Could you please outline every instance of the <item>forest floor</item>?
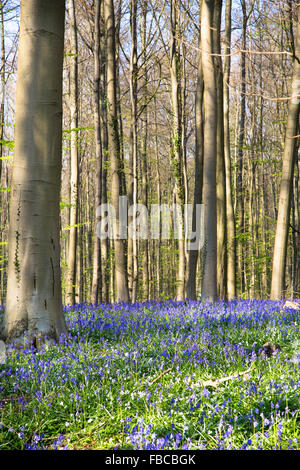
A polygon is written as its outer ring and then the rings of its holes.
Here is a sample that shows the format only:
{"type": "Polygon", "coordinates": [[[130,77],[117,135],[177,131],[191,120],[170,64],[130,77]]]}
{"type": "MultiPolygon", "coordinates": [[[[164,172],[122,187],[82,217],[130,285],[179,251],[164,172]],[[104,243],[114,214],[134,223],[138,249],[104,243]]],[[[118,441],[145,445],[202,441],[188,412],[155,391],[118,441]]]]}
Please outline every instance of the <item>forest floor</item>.
{"type": "Polygon", "coordinates": [[[10,346],[5,364],[0,365],[0,449],[273,449],[300,449],[299,405],[300,401],[300,311],[292,308],[282,308],[284,303],[261,300],[234,300],[212,304],[167,301],[130,304],[98,305],[80,304],[64,308],[70,334],[62,337],[59,343],[49,343],[37,350],[31,345],[19,351],[10,346]],[[277,345],[269,356],[262,346],[267,342],[277,345]]]}

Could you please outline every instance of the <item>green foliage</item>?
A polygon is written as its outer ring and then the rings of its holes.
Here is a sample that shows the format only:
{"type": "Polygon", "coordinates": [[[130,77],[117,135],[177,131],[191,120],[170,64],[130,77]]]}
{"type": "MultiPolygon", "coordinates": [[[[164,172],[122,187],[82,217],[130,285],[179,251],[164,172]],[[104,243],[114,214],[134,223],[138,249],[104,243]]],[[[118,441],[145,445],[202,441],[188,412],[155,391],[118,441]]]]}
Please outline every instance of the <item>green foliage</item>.
{"type": "MultiPolygon", "coordinates": [[[[0,139],[0,144],[1,144],[9,149],[9,151],[13,151],[14,149],[14,141],[6,140],[0,139]]],[[[2,160],[7,159],[12,157],[1,157],[2,160]]]]}
{"type": "Polygon", "coordinates": [[[132,310],[126,307],[114,306],[92,308],[86,305],[79,306],[67,313],[67,320],[71,335],[58,344],[47,344],[36,352],[34,348],[26,348],[22,351],[9,350],[7,364],[0,366],[0,375],[4,378],[0,390],[0,449],[21,449],[43,433],[45,446],[50,448],[54,440],[62,433],[70,449],[124,449],[133,447],[125,427],[127,422],[131,431],[138,421],[153,425],[151,432],[162,438],[170,432],[182,433],[184,442],[190,441],[192,448],[216,449],[221,443],[229,448],[239,448],[246,443],[249,449],[287,449],[290,444],[299,449],[299,368],[289,360],[294,350],[299,350],[299,329],[295,324],[300,315],[295,312],[282,314],[278,308],[266,307],[261,310],[259,304],[240,303],[227,314],[222,303],[216,304],[214,312],[206,304],[173,306],[162,301],[159,306],[141,305],[132,310]],[[260,346],[267,340],[280,343],[283,352],[267,359],[259,356],[260,346]],[[253,368],[248,375],[228,379],[217,387],[203,385],[204,381],[220,379],[249,369],[253,368]],[[109,328],[99,328],[109,320],[109,328]]]}

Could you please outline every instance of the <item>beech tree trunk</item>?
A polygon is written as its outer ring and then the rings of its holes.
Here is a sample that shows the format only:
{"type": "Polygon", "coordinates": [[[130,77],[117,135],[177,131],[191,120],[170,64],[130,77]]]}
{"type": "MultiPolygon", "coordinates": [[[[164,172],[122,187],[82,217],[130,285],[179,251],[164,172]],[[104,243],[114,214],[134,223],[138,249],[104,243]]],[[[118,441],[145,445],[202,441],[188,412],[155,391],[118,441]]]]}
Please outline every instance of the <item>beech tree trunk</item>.
{"type": "MultiPolygon", "coordinates": [[[[196,95],[195,93],[195,182],[194,191],[193,214],[193,231],[195,232],[197,225],[196,216],[197,218],[196,205],[202,203],[203,170],[203,90],[203,76],[201,50],[201,43],[199,39],[198,69],[196,95]]],[[[188,275],[186,290],[186,297],[192,299],[196,300],[197,296],[196,287],[196,280],[197,266],[199,254],[199,246],[195,249],[190,249],[189,252],[188,275]]]]}
{"type": "MultiPolygon", "coordinates": [[[[142,168],[141,183],[141,201],[144,206],[147,207],[148,201],[148,187],[149,183],[148,178],[148,165],[147,161],[148,153],[148,107],[147,103],[148,97],[148,80],[147,57],[147,46],[146,42],[147,38],[147,1],[144,0],[142,4],[142,18],[141,37],[143,64],[144,68],[142,76],[143,81],[142,85],[143,93],[142,105],[143,109],[141,120],[142,120],[142,133],[141,154],[142,160],[141,164],[142,168]]],[[[151,299],[149,277],[149,265],[150,267],[149,259],[150,251],[148,245],[148,239],[144,240],[140,240],[140,244],[142,253],[142,263],[143,269],[142,273],[143,295],[143,299],[146,300],[151,299]]]]}
{"type": "Polygon", "coordinates": [[[284,297],[286,292],[285,279],[286,259],[288,236],[290,221],[291,196],[293,181],[293,176],[295,157],[295,152],[296,138],[298,127],[300,104],[300,61],[300,7],[297,5],[297,12],[298,16],[296,33],[294,66],[292,84],[291,83],[292,96],[289,102],[284,149],[282,160],[282,174],[281,179],[276,230],[273,255],[273,262],[271,288],[271,300],[278,300],[284,297]]]}
{"type": "Polygon", "coordinates": [[[225,19],[225,50],[224,65],[223,86],[224,126],[224,150],[225,168],[226,190],[226,214],[227,222],[226,226],[227,232],[227,291],[228,299],[233,299],[236,295],[236,252],[235,229],[235,221],[231,182],[231,163],[230,140],[229,117],[230,110],[229,107],[229,91],[230,71],[231,59],[230,55],[231,45],[231,6],[232,0],[226,0],[225,19]]]}
{"type": "MultiPolygon", "coordinates": [[[[4,2],[0,1],[0,19],[1,27],[0,25],[1,31],[1,61],[0,84],[0,183],[1,185],[2,169],[3,146],[4,128],[4,114],[5,92],[5,83],[6,85],[5,76],[5,44],[4,21],[4,14],[3,10],[4,8],[3,3],[4,2]]],[[[1,192],[0,194],[0,213],[1,211],[1,192]]]]}
{"type": "MultiPolygon", "coordinates": [[[[0,1],[0,9],[1,49],[1,61],[0,84],[0,189],[2,188],[2,183],[3,153],[4,125],[5,115],[5,94],[6,76],[5,78],[6,71],[5,48],[4,16],[4,6],[2,1],[0,1]]],[[[0,250],[0,303],[3,304],[3,289],[4,271],[3,267],[4,253],[4,249],[3,244],[0,250]]],[[[4,226],[4,217],[5,217],[3,201],[2,193],[0,190],[0,224],[1,228],[4,226]]],[[[1,229],[0,242],[2,245],[3,240],[2,231],[1,229]]]]}
{"type": "MultiPolygon", "coordinates": [[[[245,127],[246,105],[246,53],[244,52],[246,48],[246,31],[248,19],[246,8],[246,0],[241,0],[243,14],[242,35],[242,45],[240,73],[241,87],[240,108],[238,138],[238,150],[237,155],[238,159],[236,192],[237,202],[238,235],[241,236],[244,232],[245,219],[244,210],[243,176],[243,163],[244,153],[243,149],[245,137],[245,127]]],[[[243,240],[239,238],[237,249],[238,247],[238,271],[240,279],[240,292],[244,293],[246,286],[246,272],[244,264],[244,259],[243,240]]]]}
{"type": "Polygon", "coordinates": [[[124,240],[120,238],[119,228],[119,197],[121,194],[121,170],[122,166],[120,148],[119,128],[118,123],[117,101],[116,96],[117,92],[116,73],[116,54],[115,31],[115,24],[114,5],[113,0],[105,0],[104,8],[107,36],[107,101],[108,149],[110,162],[111,180],[111,199],[116,215],[116,231],[114,241],[115,256],[114,260],[115,280],[116,291],[115,300],[118,301],[129,302],[128,284],[126,266],[125,245],[124,240]]]}
{"type": "MultiPolygon", "coordinates": [[[[137,184],[138,180],[137,169],[137,121],[137,75],[138,71],[137,56],[137,0],[131,0],[130,5],[130,21],[131,43],[130,66],[130,92],[131,114],[131,150],[132,154],[131,157],[132,169],[131,167],[132,175],[132,202],[134,209],[132,224],[134,233],[136,233],[136,216],[137,194],[137,184]]],[[[132,241],[132,286],[131,299],[133,303],[136,301],[137,294],[138,270],[137,238],[133,236],[132,241]]]]}
{"type": "Polygon", "coordinates": [[[69,7],[70,39],[71,54],[70,59],[70,73],[69,77],[70,89],[69,101],[71,133],[70,148],[71,167],[70,174],[70,225],[67,259],[66,293],[66,303],[73,304],[76,300],[76,261],[78,209],[78,50],[77,29],[75,11],[75,4],[74,0],[69,0],[69,7]]]}
{"type": "Polygon", "coordinates": [[[96,303],[102,300],[101,271],[101,260],[100,241],[97,235],[97,224],[101,221],[97,212],[97,207],[101,204],[102,178],[102,152],[100,122],[100,14],[101,0],[96,0],[95,4],[94,37],[94,88],[93,92],[94,96],[94,115],[95,137],[95,150],[97,170],[96,181],[95,210],[95,224],[93,250],[93,266],[92,289],[92,303],[96,303]]]}
{"type": "MultiPolygon", "coordinates": [[[[225,172],[224,149],[224,130],[223,107],[223,70],[221,57],[217,55],[214,59],[216,75],[217,99],[217,156],[216,181],[217,203],[217,275],[218,297],[222,299],[227,299],[227,246],[226,227],[227,223],[226,218],[226,191],[225,172]]],[[[214,49],[215,53],[220,54],[221,52],[220,34],[222,7],[222,0],[215,0],[214,5],[214,16],[213,20],[214,24],[213,35],[214,49]]]]}
{"type": "Polygon", "coordinates": [[[202,0],[201,23],[202,62],[204,85],[204,143],[203,182],[203,202],[205,207],[204,224],[205,238],[203,250],[204,265],[203,268],[202,293],[203,298],[209,301],[214,301],[217,297],[217,225],[216,202],[216,172],[217,148],[216,143],[217,135],[217,98],[215,72],[213,56],[213,42],[212,33],[214,6],[212,1],[206,0],[202,0]]]}
{"type": "Polygon", "coordinates": [[[15,152],[12,174],[10,209],[8,282],[3,334],[5,341],[23,342],[25,330],[28,338],[33,340],[35,335],[46,336],[57,339],[66,329],[62,306],[60,259],[60,209],[59,205],[60,197],[62,138],[62,76],[64,37],[65,2],[61,0],[21,0],[21,15],[16,107],[15,152]]]}
{"type": "MultiPolygon", "coordinates": [[[[171,96],[173,120],[172,137],[172,143],[171,158],[175,181],[176,203],[181,209],[183,216],[184,202],[183,160],[182,141],[182,114],[181,91],[181,76],[180,69],[178,43],[177,39],[178,33],[177,16],[175,0],[172,0],[170,17],[171,25],[170,63],[171,87],[171,96]]],[[[176,293],[177,300],[183,300],[185,296],[185,243],[183,235],[178,241],[178,249],[179,253],[176,293]]]]}

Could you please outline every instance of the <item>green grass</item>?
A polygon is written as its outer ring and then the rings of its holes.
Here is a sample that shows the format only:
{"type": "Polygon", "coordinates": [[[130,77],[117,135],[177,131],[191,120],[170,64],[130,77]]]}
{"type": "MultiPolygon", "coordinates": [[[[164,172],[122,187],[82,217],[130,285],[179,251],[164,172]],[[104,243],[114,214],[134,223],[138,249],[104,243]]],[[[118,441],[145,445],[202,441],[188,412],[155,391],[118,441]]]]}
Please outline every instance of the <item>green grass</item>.
{"type": "Polygon", "coordinates": [[[212,306],[194,302],[186,303],[169,301],[130,305],[103,305],[95,307],[83,304],[65,310],[70,334],[58,344],[47,344],[38,351],[29,346],[20,351],[11,347],[5,364],[0,366],[0,449],[51,449],[55,448],[82,449],[173,449],[177,448],[204,449],[299,449],[300,436],[299,423],[299,364],[292,362],[299,338],[299,312],[292,310],[280,311],[281,303],[266,301],[233,301],[228,304],[220,302],[212,306]],[[260,357],[261,346],[268,340],[280,345],[282,351],[269,358],[260,357]],[[246,370],[253,367],[249,374],[226,380],[217,387],[204,386],[203,382],[229,376],[246,370]]]}

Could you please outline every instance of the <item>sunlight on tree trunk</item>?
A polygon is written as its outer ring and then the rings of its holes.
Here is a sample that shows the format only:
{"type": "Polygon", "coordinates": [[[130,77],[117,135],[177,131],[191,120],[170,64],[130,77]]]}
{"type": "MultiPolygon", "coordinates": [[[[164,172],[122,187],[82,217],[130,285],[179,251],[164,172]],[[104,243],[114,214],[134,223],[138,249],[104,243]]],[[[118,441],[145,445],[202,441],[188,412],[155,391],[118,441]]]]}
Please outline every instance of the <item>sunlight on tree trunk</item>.
{"type": "Polygon", "coordinates": [[[36,0],[22,0],[21,5],[21,17],[16,108],[15,149],[10,206],[8,284],[7,293],[7,301],[4,319],[4,337],[8,342],[14,340],[22,342],[26,330],[28,339],[33,339],[34,335],[56,338],[66,330],[62,306],[60,262],[59,213],[61,166],[62,124],[62,71],[63,59],[65,2],[61,0],[44,1],[36,0]]]}
{"type": "Polygon", "coordinates": [[[203,69],[204,89],[204,143],[203,182],[203,202],[205,206],[204,227],[205,232],[204,251],[203,257],[204,257],[202,293],[203,298],[209,301],[214,301],[217,297],[217,236],[216,203],[216,167],[217,149],[216,144],[217,116],[216,112],[217,100],[216,85],[214,63],[212,54],[213,50],[212,28],[213,22],[213,6],[211,1],[203,0],[202,5],[201,28],[202,62],[203,69]]]}
{"type": "Polygon", "coordinates": [[[286,292],[285,280],[286,260],[288,234],[290,222],[291,194],[292,190],[295,156],[296,134],[297,136],[300,105],[300,40],[300,7],[297,6],[298,19],[297,25],[293,77],[291,87],[291,93],[292,97],[289,102],[284,149],[282,160],[282,172],[280,188],[277,223],[273,256],[273,264],[271,290],[271,299],[278,300],[284,297],[286,292]]]}

